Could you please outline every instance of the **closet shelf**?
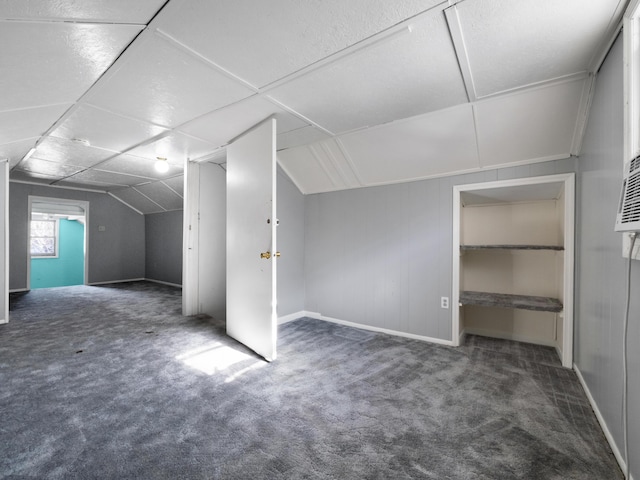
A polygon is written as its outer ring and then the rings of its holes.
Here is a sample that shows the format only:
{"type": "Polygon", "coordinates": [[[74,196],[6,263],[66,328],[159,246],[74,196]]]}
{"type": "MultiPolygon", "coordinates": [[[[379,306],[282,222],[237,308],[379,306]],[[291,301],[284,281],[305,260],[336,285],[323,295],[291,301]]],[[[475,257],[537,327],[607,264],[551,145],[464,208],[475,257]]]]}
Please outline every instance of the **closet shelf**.
{"type": "Polygon", "coordinates": [[[502,245],[461,245],[460,248],[462,251],[469,250],[549,250],[560,251],[564,250],[564,246],[542,245],[518,245],[504,244],[502,245]]]}
{"type": "Polygon", "coordinates": [[[558,299],[547,297],[532,296],[482,292],[470,291],[461,291],[459,300],[462,305],[474,305],[522,309],[538,311],[559,312],[563,310],[563,305],[558,299]]]}

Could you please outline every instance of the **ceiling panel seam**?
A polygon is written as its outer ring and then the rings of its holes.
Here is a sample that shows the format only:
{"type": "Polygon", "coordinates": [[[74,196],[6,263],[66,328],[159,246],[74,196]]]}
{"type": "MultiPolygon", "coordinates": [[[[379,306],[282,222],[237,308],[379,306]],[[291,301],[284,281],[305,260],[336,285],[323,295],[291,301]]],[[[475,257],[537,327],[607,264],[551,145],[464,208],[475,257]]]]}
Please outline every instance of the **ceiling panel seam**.
{"type": "Polygon", "coordinates": [[[475,147],[477,158],[477,163],[478,167],[482,168],[481,154],[480,151],[478,129],[478,120],[477,115],[476,106],[473,102],[471,105],[471,110],[473,123],[474,133],[474,139],[475,147]]]}
{"type": "MultiPolygon", "coordinates": [[[[35,144],[34,148],[40,144],[43,138],[49,135],[65,121],[79,106],[85,98],[89,97],[94,90],[96,86],[110,75],[112,75],[111,70],[125,60],[120,60],[132,49],[130,48],[134,43],[138,44],[137,40],[147,31],[147,28],[143,28],[138,32],[116,57],[113,61],[83,93],[45,132],[35,144]]],[[[18,162],[18,165],[27,158],[28,158],[29,153],[18,162]]]]}
{"type": "Polygon", "coordinates": [[[265,95],[264,98],[268,100],[272,103],[293,115],[315,127],[330,136],[336,136],[333,132],[320,125],[316,122],[303,115],[284,104],[275,99],[268,95],[265,95]]]}
{"type": "Polygon", "coordinates": [[[411,26],[407,25],[399,29],[392,31],[382,31],[356,43],[312,63],[271,83],[260,88],[260,92],[264,93],[275,89],[300,78],[339,62],[365,52],[370,49],[402,36],[412,34],[411,26]]]}
{"type": "Polygon", "coordinates": [[[580,154],[588,120],[589,113],[595,91],[596,78],[595,74],[590,74],[589,78],[585,80],[582,91],[575,126],[574,133],[571,145],[571,153],[576,156],[580,154]]]}
{"type": "Polygon", "coordinates": [[[362,180],[362,176],[361,176],[352,159],[346,147],[342,142],[340,138],[334,138],[335,141],[338,147],[345,159],[355,178],[360,186],[366,186],[366,183],[362,180]]]}
{"type": "Polygon", "coordinates": [[[139,190],[134,186],[133,187],[129,187],[131,188],[138,193],[146,198],[150,201],[155,204],[164,211],[166,211],[166,209],[161,205],[145,194],[139,190]]]}
{"type": "Polygon", "coordinates": [[[411,24],[416,22],[429,15],[432,15],[434,11],[441,11],[447,6],[447,2],[444,1],[397,23],[344,48],[326,56],[302,68],[290,73],[279,79],[260,87],[260,92],[267,92],[301,77],[326,67],[334,63],[375,46],[406,34],[410,34],[412,30],[411,24]]]}
{"type": "Polygon", "coordinates": [[[547,88],[553,86],[585,79],[591,74],[585,70],[583,71],[577,72],[550,79],[540,81],[496,92],[478,97],[476,101],[482,101],[500,97],[504,97],[521,93],[526,91],[528,92],[547,88]]]}
{"type": "Polygon", "coordinates": [[[149,120],[119,112],[100,106],[94,104],[89,101],[77,102],[81,105],[78,106],[86,106],[94,109],[99,110],[110,115],[117,116],[121,118],[133,121],[144,123],[151,126],[168,130],[172,130],[172,128],[157,123],[149,120]]]}
{"type": "Polygon", "coordinates": [[[37,182],[33,182],[20,180],[10,179],[9,181],[13,183],[17,183],[30,185],[34,185],[42,187],[46,187],[62,189],[66,189],[90,192],[97,193],[105,194],[109,193],[105,190],[101,190],[93,189],[78,187],[66,186],[62,186],[37,182]]]}
{"type": "Polygon", "coordinates": [[[459,15],[455,5],[444,10],[445,17],[448,26],[451,39],[465,87],[468,99],[471,103],[478,98],[476,91],[470,64],[459,15]]]}
{"type": "Polygon", "coordinates": [[[141,215],[144,215],[144,213],[123,200],[112,193],[111,192],[107,192],[108,195],[120,202],[126,206],[133,210],[137,213],[141,215]]]}
{"type": "Polygon", "coordinates": [[[201,63],[232,80],[237,82],[254,91],[254,93],[259,93],[259,88],[249,82],[206,57],[195,50],[182,43],[172,36],[159,29],[155,31],[157,37],[186,54],[197,60],[201,63]]]}
{"type": "Polygon", "coordinates": [[[184,200],[184,196],[182,195],[169,185],[163,180],[161,180],[160,183],[161,183],[170,190],[184,200]]]}
{"type": "Polygon", "coordinates": [[[598,71],[622,28],[623,21],[622,17],[629,3],[629,0],[619,0],[617,8],[613,12],[606,30],[606,33],[604,39],[595,50],[589,64],[589,71],[594,73],[598,71]]]}
{"type": "Polygon", "coordinates": [[[343,187],[348,187],[353,183],[349,181],[346,174],[342,167],[343,162],[339,162],[338,160],[329,147],[327,142],[323,142],[319,144],[321,149],[324,151],[325,155],[335,170],[341,178],[342,183],[343,187]]]}
{"type": "Polygon", "coordinates": [[[327,177],[330,181],[334,187],[339,188],[340,183],[329,170],[327,166],[324,161],[318,153],[314,144],[307,147],[318,164],[322,169],[327,177]]]}

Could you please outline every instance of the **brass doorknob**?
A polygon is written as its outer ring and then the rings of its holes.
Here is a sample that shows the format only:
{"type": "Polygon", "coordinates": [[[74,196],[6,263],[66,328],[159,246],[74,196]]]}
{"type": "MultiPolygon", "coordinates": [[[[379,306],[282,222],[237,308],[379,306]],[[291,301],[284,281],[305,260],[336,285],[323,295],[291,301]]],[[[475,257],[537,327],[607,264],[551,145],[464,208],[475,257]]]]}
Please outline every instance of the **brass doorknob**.
{"type": "Polygon", "coordinates": [[[277,252],[273,255],[276,257],[280,257],[281,255],[281,253],[279,252],[277,252]]]}
{"type": "Polygon", "coordinates": [[[271,258],[271,254],[268,250],[267,252],[263,252],[260,254],[260,258],[266,259],[270,259],[271,258]]]}

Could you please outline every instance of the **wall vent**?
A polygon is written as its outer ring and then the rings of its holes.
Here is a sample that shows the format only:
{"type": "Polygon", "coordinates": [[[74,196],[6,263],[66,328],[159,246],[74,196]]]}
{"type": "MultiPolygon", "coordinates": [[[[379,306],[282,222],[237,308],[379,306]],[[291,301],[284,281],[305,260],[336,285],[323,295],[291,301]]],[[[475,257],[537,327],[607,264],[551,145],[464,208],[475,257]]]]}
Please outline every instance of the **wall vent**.
{"type": "Polygon", "coordinates": [[[640,155],[625,164],[623,182],[618,211],[616,218],[615,231],[640,231],[640,155]]]}

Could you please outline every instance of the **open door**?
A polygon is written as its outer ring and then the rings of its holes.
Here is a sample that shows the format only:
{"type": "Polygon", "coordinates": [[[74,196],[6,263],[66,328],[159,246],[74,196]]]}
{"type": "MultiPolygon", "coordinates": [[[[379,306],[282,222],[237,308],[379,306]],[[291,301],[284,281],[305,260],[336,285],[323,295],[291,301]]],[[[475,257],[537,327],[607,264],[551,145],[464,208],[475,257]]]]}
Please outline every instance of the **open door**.
{"type": "Polygon", "coordinates": [[[227,334],[244,344],[269,361],[276,360],[277,323],[276,302],[276,238],[276,119],[268,119],[241,136],[227,148],[227,309],[226,324],[227,334]]]}

